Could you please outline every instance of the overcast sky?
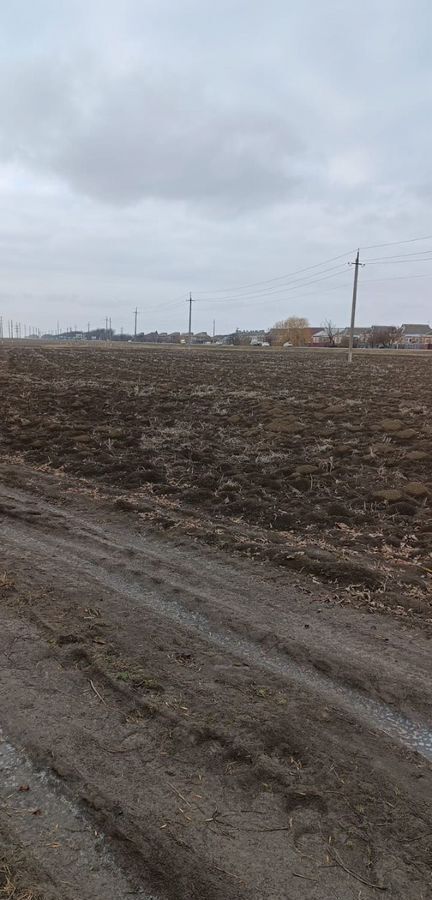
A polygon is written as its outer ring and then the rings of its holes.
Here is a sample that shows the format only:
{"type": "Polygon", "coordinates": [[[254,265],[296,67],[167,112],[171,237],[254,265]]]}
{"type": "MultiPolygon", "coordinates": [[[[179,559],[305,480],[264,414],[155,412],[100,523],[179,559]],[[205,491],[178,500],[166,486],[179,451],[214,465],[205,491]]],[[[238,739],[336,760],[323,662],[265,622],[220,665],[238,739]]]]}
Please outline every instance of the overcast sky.
{"type": "MultiPolygon", "coordinates": [[[[101,326],[109,315],[115,328],[132,329],[134,305],[140,308],[140,329],[185,330],[188,291],[200,300],[194,305],[194,330],[211,329],[215,317],[217,331],[268,325],[291,314],[305,315],[317,326],[328,316],[341,326],[348,322],[352,274],[347,264],[355,248],[432,235],[432,64],[430,50],[432,15],[430,0],[325,0],[84,0],[2,0],[0,11],[0,315],[43,328],[101,326]],[[296,270],[323,263],[294,277],[296,270]]],[[[370,264],[360,272],[358,324],[431,320],[432,260],[402,255],[432,249],[432,238],[426,241],[361,251],[370,264]],[[395,260],[373,259],[398,254],[395,260]]]]}

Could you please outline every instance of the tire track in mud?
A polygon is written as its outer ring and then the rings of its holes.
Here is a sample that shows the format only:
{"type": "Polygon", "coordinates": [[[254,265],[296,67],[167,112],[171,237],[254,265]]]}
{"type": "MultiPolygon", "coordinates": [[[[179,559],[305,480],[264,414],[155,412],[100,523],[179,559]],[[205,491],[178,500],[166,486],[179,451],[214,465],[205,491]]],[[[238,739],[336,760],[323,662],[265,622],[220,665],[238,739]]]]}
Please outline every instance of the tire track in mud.
{"type": "MultiPolygon", "coordinates": [[[[107,550],[125,554],[132,550],[148,560],[157,561],[157,552],[146,548],[142,541],[136,540],[121,542],[101,527],[90,525],[78,517],[68,516],[53,509],[54,519],[50,525],[55,529],[63,520],[69,536],[63,538],[59,532],[43,537],[28,533],[31,528],[48,524],[46,514],[38,518],[27,508],[21,518],[17,510],[13,528],[5,522],[0,528],[3,540],[19,546],[23,555],[29,555],[37,566],[37,559],[48,561],[50,575],[58,574],[75,584],[77,572],[90,583],[97,583],[115,594],[131,600],[141,608],[146,608],[186,629],[192,630],[207,642],[222,651],[226,651],[275,675],[290,682],[294,686],[316,694],[327,702],[345,710],[365,726],[383,734],[432,762],[432,729],[425,723],[413,720],[379,700],[370,697],[360,691],[340,683],[330,676],[319,672],[312,667],[298,662],[282,652],[264,650],[251,640],[240,637],[230,628],[216,630],[209,619],[201,613],[189,610],[177,600],[163,597],[163,587],[143,587],[136,580],[107,570],[107,550]],[[102,545],[104,552],[97,549],[97,542],[102,545]],[[71,525],[76,527],[76,536],[71,525]]],[[[165,565],[161,546],[160,561],[162,570],[165,565]]],[[[19,496],[22,492],[12,492],[15,501],[19,496]]],[[[42,504],[48,514],[51,510],[48,504],[42,504]]]]}
{"type": "Polygon", "coordinates": [[[36,771],[27,757],[6,740],[0,727],[0,799],[2,816],[6,812],[9,841],[15,841],[24,847],[29,846],[37,868],[41,869],[56,888],[56,896],[67,897],[73,900],[78,896],[82,900],[93,900],[98,897],[108,900],[128,900],[133,896],[145,900],[158,900],[155,894],[148,892],[142,887],[136,889],[118,867],[107,848],[104,835],[94,827],[62,792],[60,781],[43,771],[36,771]]]}

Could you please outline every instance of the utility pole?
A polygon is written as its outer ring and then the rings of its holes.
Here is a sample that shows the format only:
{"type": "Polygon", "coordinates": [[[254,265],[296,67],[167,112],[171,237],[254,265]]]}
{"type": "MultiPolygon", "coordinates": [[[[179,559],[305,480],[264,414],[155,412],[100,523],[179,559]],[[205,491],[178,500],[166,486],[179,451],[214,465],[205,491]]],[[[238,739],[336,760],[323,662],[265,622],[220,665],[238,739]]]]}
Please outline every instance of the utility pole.
{"type": "Polygon", "coordinates": [[[354,277],[352,301],[351,320],[349,338],[348,359],[348,363],[351,364],[353,357],[353,350],[354,334],[355,320],[357,296],[358,283],[359,267],[365,265],[360,263],[359,256],[359,251],[358,249],[355,262],[349,264],[354,266],[354,277]]]}
{"type": "Polygon", "coordinates": [[[215,341],[216,325],[215,319],[213,319],[213,342],[215,341]]]}
{"type": "Polygon", "coordinates": [[[136,307],[134,311],[134,337],[136,341],[137,333],[137,322],[138,312],[138,308],[136,307]]]}
{"type": "Polygon", "coordinates": [[[106,317],[105,320],[105,340],[108,341],[108,317],[106,317]]]}
{"type": "Polygon", "coordinates": [[[189,303],[189,315],[188,336],[188,343],[190,347],[192,343],[192,306],[193,300],[192,295],[190,292],[189,298],[187,302],[189,303]]]}

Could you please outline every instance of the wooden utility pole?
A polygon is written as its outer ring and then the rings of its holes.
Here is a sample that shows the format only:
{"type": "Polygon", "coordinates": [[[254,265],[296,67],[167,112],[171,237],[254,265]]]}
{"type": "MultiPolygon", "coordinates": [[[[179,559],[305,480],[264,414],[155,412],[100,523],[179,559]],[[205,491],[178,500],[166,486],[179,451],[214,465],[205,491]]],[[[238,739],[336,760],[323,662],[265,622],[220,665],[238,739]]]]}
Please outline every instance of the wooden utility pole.
{"type": "Polygon", "coordinates": [[[137,333],[137,322],[138,312],[138,308],[136,307],[134,311],[134,337],[136,341],[137,333]]]}
{"type": "Polygon", "coordinates": [[[348,359],[348,363],[352,363],[353,355],[354,332],[357,296],[358,282],[359,268],[361,265],[359,258],[359,251],[358,249],[355,262],[349,264],[354,266],[354,277],[352,301],[351,320],[349,338],[348,359]]]}
{"type": "Polygon", "coordinates": [[[188,341],[189,347],[192,343],[192,305],[193,301],[192,294],[190,293],[188,302],[189,304],[189,315],[188,336],[188,341]]]}

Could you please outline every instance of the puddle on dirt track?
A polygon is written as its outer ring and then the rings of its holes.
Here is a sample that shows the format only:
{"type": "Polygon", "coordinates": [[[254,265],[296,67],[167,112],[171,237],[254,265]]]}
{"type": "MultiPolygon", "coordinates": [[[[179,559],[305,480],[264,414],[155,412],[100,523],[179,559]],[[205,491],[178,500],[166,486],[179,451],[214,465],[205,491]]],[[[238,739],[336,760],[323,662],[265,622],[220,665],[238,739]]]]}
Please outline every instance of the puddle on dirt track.
{"type": "Polygon", "coordinates": [[[134,897],[144,900],[159,900],[154,895],[141,888],[135,888],[116,864],[106,845],[104,834],[97,830],[61,792],[61,786],[55,778],[45,772],[37,772],[23,753],[17,750],[5,738],[0,728],[0,803],[3,811],[7,815],[11,841],[16,840],[20,847],[29,846],[32,860],[36,868],[40,868],[55,888],[58,897],[91,900],[102,897],[106,900],[125,900],[134,897]]]}
{"type": "MultiPolygon", "coordinates": [[[[275,651],[265,652],[253,642],[240,638],[232,631],[214,631],[208,619],[200,613],[191,612],[175,600],[168,601],[152,592],[148,592],[124,582],[122,589],[137,600],[165,616],[196,630],[209,642],[246,660],[251,661],[274,674],[285,677],[308,689],[314,690],[324,695],[326,701],[344,707],[352,715],[370,727],[382,732],[428,760],[432,762],[432,729],[426,724],[415,722],[382,702],[366,696],[358,691],[341,684],[309,667],[302,665],[291,659],[286,655],[275,651]]],[[[111,588],[118,579],[114,576],[94,569],[94,578],[111,588]]]]}
{"type": "MultiPolygon", "coordinates": [[[[72,543],[57,536],[56,543],[61,547],[62,573],[66,577],[65,566],[69,563],[75,573],[79,567],[81,579],[86,576],[110,590],[133,598],[140,605],[151,609],[163,617],[193,629],[208,642],[245,660],[256,664],[274,674],[288,679],[299,686],[319,693],[326,702],[342,708],[370,728],[380,732],[432,762],[432,729],[426,724],[412,720],[386,704],[338,682],[308,666],[303,665],[291,659],[285,654],[275,651],[266,652],[253,642],[240,638],[234,631],[215,631],[211,623],[203,614],[190,611],[177,601],[165,599],[160,591],[145,589],[122,576],[108,572],[101,566],[77,556],[71,551],[72,543]]],[[[32,544],[42,553],[46,550],[41,541],[33,537],[27,537],[28,547],[32,544]]],[[[139,540],[130,543],[135,549],[139,550],[139,540]]]]}
{"type": "MultiPolygon", "coordinates": [[[[253,641],[242,638],[231,629],[214,630],[211,621],[202,614],[191,611],[177,601],[163,597],[163,585],[158,590],[142,587],[133,577],[114,573],[105,567],[107,546],[112,551],[129,552],[132,548],[135,553],[156,558],[154,552],[148,550],[143,539],[130,536],[127,542],[119,542],[103,527],[89,524],[77,517],[70,516],[78,530],[76,536],[69,534],[67,540],[57,533],[46,541],[27,532],[24,540],[17,527],[10,529],[6,523],[0,531],[5,539],[19,545],[23,554],[40,558],[53,555],[53,547],[61,560],[62,577],[74,581],[79,569],[81,581],[86,578],[117,594],[129,597],[139,606],[150,609],[162,617],[194,630],[208,642],[291,682],[321,695],[324,701],[342,709],[368,727],[383,734],[426,759],[432,762],[432,728],[426,723],[411,719],[385,703],[339,682],[309,666],[298,663],[286,654],[276,651],[265,651],[253,641]],[[86,552],[83,556],[81,543],[84,539],[86,552]]],[[[48,504],[41,504],[41,508],[51,511],[48,504]]],[[[64,513],[57,512],[58,518],[66,518],[64,513]]],[[[17,498],[22,492],[15,492],[17,498]]]]}
{"type": "Polygon", "coordinates": [[[193,627],[210,642],[219,647],[245,659],[251,661],[274,674],[285,676],[299,685],[323,694],[326,701],[343,707],[352,715],[371,727],[383,733],[432,762],[432,730],[428,725],[415,722],[382,702],[366,696],[360,692],[343,685],[309,667],[303,666],[281,653],[264,651],[252,642],[240,639],[232,632],[221,633],[213,631],[210,623],[204,616],[190,612],[176,602],[167,602],[160,598],[144,598],[141,593],[141,600],[179,622],[193,627]]]}

